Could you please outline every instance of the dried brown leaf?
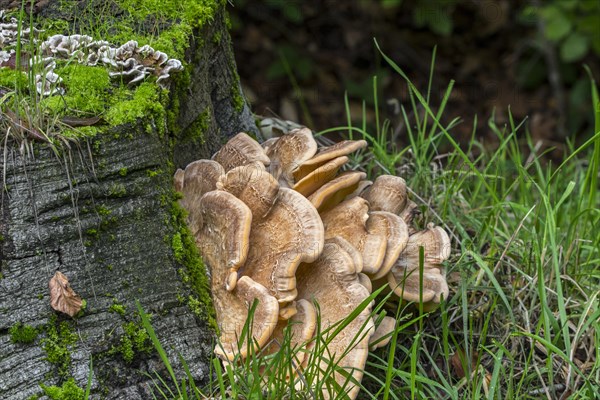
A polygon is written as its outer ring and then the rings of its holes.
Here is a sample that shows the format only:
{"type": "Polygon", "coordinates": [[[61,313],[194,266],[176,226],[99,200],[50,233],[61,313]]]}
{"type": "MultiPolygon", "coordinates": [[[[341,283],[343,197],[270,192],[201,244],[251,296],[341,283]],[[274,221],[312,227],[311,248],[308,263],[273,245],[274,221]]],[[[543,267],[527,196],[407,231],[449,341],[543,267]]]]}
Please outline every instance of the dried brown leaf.
{"type": "Polygon", "coordinates": [[[61,122],[71,127],[77,127],[92,126],[98,124],[102,122],[102,118],[97,116],[84,118],[84,117],[69,116],[65,116],[61,118],[61,122]]]}
{"type": "MultiPolygon", "coordinates": [[[[454,354],[450,358],[450,363],[452,367],[454,373],[457,378],[461,379],[466,376],[466,372],[464,369],[465,363],[465,359],[466,355],[462,349],[457,349],[454,354]]],[[[471,364],[470,368],[473,372],[477,367],[477,363],[478,353],[474,352],[471,356],[471,364]]]]}
{"type": "Polygon", "coordinates": [[[51,307],[55,310],[67,314],[73,318],[82,308],[82,300],[80,296],[76,294],[70,286],[69,282],[66,276],[59,271],[58,270],[49,282],[50,296],[51,307]]]}

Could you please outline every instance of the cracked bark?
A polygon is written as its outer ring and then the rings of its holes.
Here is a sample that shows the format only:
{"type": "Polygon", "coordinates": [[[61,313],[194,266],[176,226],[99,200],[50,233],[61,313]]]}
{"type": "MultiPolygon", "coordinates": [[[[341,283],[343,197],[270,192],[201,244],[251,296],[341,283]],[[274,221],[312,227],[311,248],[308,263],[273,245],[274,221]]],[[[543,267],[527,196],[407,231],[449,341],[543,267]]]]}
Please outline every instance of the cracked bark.
{"type": "Polygon", "coordinates": [[[252,116],[247,106],[240,111],[235,110],[231,97],[231,87],[238,83],[222,9],[211,25],[196,33],[199,38],[207,38],[201,51],[194,41],[187,52],[191,78],[190,86],[174,93],[181,105],[177,122],[181,131],[177,136],[161,137],[156,133],[145,133],[146,120],[134,126],[117,127],[92,141],[66,152],[59,158],[44,144],[34,144],[35,158],[28,158],[19,151],[18,145],[10,145],[0,153],[0,176],[7,176],[2,197],[0,232],[0,398],[20,400],[41,392],[39,384],[60,384],[65,378],[56,375],[56,367],[47,361],[41,343],[44,327],[55,312],[49,306],[48,281],[57,269],[66,275],[75,291],[88,302],[84,315],[74,320],[61,315],[58,321],[67,321],[80,339],[68,347],[71,355],[69,373],[80,387],[86,387],[91,357],[94,365],[92,385],[93,398],[119,399],[151,399],[151,381],[146,374],[167,373],[156,354],[138,353],[130,364],[117,354],[109,354],[111,347],[119,345],[125,322],[136,321],[135,300],[139,300],[147,313],[152,314],[152,323],[174,366],[180,365],[176,354],[183,355],[198,384],[205,382],[209,372],[208,360],[212,352],[213,333],[206,321],[194,315],[184,301],[191,293],[177,273],[182,266],[175,261],[170,239],[175,232],[168,199],[171,192],[173,168],[184,166],[192,160],[208,157],[229,137],[243,130],[256,133],[252,116]],[[42,332],[33,344],[15,344],[10,341],[9,328],[19,322],[37,327],[42,332]],[[189,140],[189,131],[207,108],[212,118],[203,141],[189,140]],[[126,307],[126,315],[122,316],[109,310],[116,301],[126,307]],[[224,38],[219,43],[209,40],[218,30],[224,38]]]}

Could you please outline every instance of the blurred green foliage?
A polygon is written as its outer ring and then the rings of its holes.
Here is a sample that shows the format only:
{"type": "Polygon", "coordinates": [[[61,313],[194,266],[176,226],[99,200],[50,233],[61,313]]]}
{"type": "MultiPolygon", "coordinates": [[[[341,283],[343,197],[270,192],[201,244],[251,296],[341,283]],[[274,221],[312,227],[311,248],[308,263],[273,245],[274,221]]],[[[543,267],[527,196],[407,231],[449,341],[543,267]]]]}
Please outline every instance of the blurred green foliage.
{"type": "Polygon", "coordinates": [[[454,9],[459,0],[419,0],[415,5],[412,12],[413,21],[418,28],[426,28],[437,34],[446,36],[451,34],[454,28],[453,17],[454,9]]]}
{"type": "Polygon", "coordinates": [[[266,71],[266,75],[269,80],[272,80],[288,76],[288,70],[286,67],[286,62],[289,67],[296,78],[302,81],[306,80],[311,77],[314,71],[314,64],[312,59],[307,56],[298,48],[289,44],[284,44],[278,46],[279,54],[279,58],[270,65],[266,71]]]}
{"type": "MultiPolygon", "coordinates": [[[[518,16],[518,20],[530,25],[543,24],[543,35],[550,41],[558,46],[561,60],[565,62],[575,62],[580,60],[591,51],[600,56],[600,0],[545,0],[538,3],[532,1],[522,9],[518,16]]],[[[395,8],[404,5],[407,9],[412,7],[412,19],[417,28],[426,28],[437,34],[447,36],[453,32],[454,26],[453,14],[457,5],[471,2],[467,0],[417,0],[410,2],[403,0],[379,0],[384,8],[395,8]]]]}
{"type": "Polygon", "coordinates": [[[402,0],[379,0],[384,8],[398,8],[404,4],[406,10],[412,9],[412,20],[416,27],[421,28],[426,28],[435,33],[440,35],[447,36],[453,32],[454,26],[453,14],[456,6],[462,0],[417,0],[409,3],[402,0]]]}
{"type": "Polygon", "coordinates": [[[542,35],[558,47],[561,60],[566,63],[579,61],[591,51],[600,56],[600,1],[596,0],[549,0],[539,4],[525,7],[522,11],[520,18],[524,23],[536,24],[541,21],[543,25],[542,35]]]}

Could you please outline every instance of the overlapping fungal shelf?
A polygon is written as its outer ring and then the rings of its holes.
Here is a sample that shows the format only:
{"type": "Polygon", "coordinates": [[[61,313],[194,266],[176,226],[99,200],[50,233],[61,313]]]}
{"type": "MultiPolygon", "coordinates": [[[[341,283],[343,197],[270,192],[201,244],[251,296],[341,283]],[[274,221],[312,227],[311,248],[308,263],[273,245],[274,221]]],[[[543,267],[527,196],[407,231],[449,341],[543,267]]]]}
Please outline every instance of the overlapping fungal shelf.
{"type": "Polygon", "coordinates": [[[104,40],[95,40],[90,36],[78,34],[68,35],[56,34],[42,41],[38,38],[43,31],[34,28],[20,27],[18,20],[14,17],[7,17],[4,9],[0,11],[0,67],[8,67],[14,69],[17,58],[17,45],[19,41],[24,49],[31,40],[41,52],[33,57],[22,56],[32,66],[37,65],[35,80],[37,93],[44,96],[64,94],[64,90],[61,86],[62,79],[55,71],[58,60],[74,60],[80,64],[90,66],[101,65],[109,69],[109,76],[114,79],[119,79],[131,86],[139,84],[147,77],[153,75],[157,77],[156,82],[160,87],[167,87],[172,73],[184,70],[181,61],[169,57],[166,53],[156,50],[148,45],[139,46],[137,41],[131,40],[120,46],[114,45],[104,40]]]}
{"type": "MultiPolygon", "coordinates": [[[[449,257],[450,239],[442,228],[429,225],[424,231],[415,231],[410,226],[417,206],[408,198],[405,181],[399,177],[382,174],[371,183],[361,171],[340,172],[348,159],[348,155],[368,146],[364,140],[340,142],[331,146],[319,148],[309,129],[301,128],[259,144],[245,133],[237,134],[209,160],[197,160],[175,174],[175,188],[182,193],[181,205],[188,211],[188,223],[210,271],[213,297],[220,331],[220,343],[214,352],[227,362],[247,356],[248,342],[239,340],[252,302],[258,300],[252,319],[252,340],[266,355],[275,352],[285,326],[293,320],[293,343],[303,347],[295,363],[300,370],[315,346],[313,338],[317,320],[315,303],[320,311],[321,332],[349,315],[370,295],[372,288],[388,284],[396,295],[408,301],[422,302],[425,308],[435,308],[449,293],[442,262],[449,257]],[[419,250],[422,246],[424,250],[422,274],[419,265],[419,250]]],[[[370,307],[366,307],[320,354],[329,354],[338,366],[347,370],[355,382],[360,382],[369,349],[384,346],[395,326],[393,318],[387,317],[375,328],[370,307]]],[[[353,399],[360,388],[341,373],[334,377],[353,399]]]]}

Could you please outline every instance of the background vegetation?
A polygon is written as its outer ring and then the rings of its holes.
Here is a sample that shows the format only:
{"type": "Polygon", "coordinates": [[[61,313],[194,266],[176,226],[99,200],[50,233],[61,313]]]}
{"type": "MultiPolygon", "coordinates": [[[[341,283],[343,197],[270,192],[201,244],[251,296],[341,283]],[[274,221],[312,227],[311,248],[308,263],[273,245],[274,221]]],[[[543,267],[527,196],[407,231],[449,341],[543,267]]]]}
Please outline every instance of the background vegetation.
{"type": "MultiPolygon", "coordinates": [[[[555,155],[561,157],[565,137],[588,138],[593,122],[589,111],[590,101],[589,80],[581,64],[587,64],[597,77],[600,73],[599,53],[600,49],[600,5],[595,0],[482,0],[382,0],[349,2],[323,1],[235,0],[232,7],[233,43],[239,63],[239,72],[255,112],[267,116],[279,115],[285,119],[298,120],[318,130],[344,123],[344,105],[339,101],[341,93],[348,92],[350,106],[357,116],[363,99],[373,104],[371,76],[378,75],[381,113],[397,125],[402,124],[398,103],[406,104],[409,100],[406,89],[373,46],[374,37],[413,79],[416,86],[423,90],[428,84],[427,72],[432,48],[438,46],[437,71],[432,82],[431,102],[439,105],[448,81],[457,80],[448,104],[446,123],[455,117],[479,115],[477,136],[485,142],[497,143],[495,136],[486,127],[486,121],[493,113],[498,123],[508,123],[508,107],[517,120],[528,118],[527,125],[534,140],[543,139],[545,144],[559,148],[555,155]]],[[[468,143],[471,131],[470,124],[460,124],[452,133],[462,143],[468,143]]],[[[374,123],[373,110],[367,110],[367,121],[374,123]]],[[[394,138],[405,146],[409,143],[406,136],[394,138]]]]}

